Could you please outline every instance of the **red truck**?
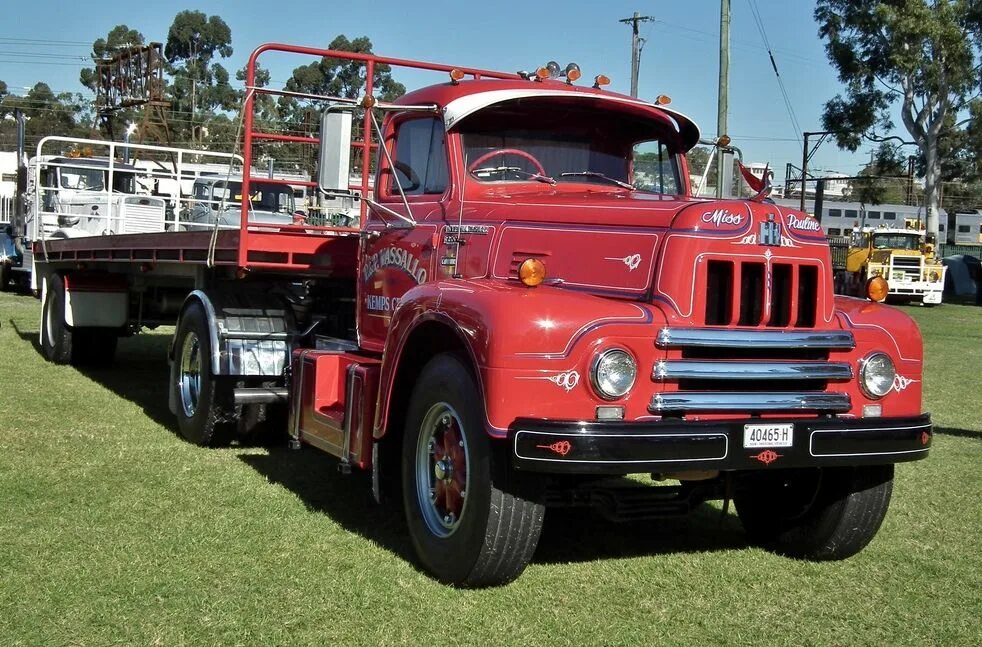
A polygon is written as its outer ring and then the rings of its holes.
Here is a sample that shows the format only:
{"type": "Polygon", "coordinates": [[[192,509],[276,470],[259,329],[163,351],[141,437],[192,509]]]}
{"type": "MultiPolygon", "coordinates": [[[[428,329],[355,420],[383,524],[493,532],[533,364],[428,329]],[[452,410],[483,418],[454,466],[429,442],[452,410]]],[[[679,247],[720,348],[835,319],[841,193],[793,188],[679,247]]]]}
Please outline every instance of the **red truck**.
{"type": "MultiPolygon", "coordinates": [[[[219,445],[279,419],[294,447],[306,443],[338,457],[342,471],[369,470],[376,497],[400,496],[411,538],[422,565],[439,580],[461,586],[495,586],[519,576],[535,551],[546,507],[586,505],[615,520],[683,513],[709,500],[732,500],[750,539],[785,555],[815,560],[842,559],[859,552],[875,535],[888,509],[895,463],[927,457],[933,425],[921,408],[922,344],[917,325],[901,311],[870,301],[833,295],[830,251],[819,224],[808,215],[759,200],[705,200],[692,195],[685,155],[700,139],[696,124],[671,108],[603,90],[604,77],[580,86],[576,65],[508,73],[269,43],[250,56],[243,133],[242,215],[236,228],[50,240],[34,249],[43,295],[41,346],[51,362],[108,363],[119,337],[147,326],[177,323],[170,352],[169,400],[182,436],[199,445],[219,445]],[[254,85],[257,59],[272,54],[359,62],[368,80],[364,99],[303,95],[324,112],[319,137],[259,129],[252,113],[257,95],[299,95],[254,85]],[[285,143],[319,148],[320,215],[300,214],[288,225],[250,222],[250,170],[265,146],[285,143]],[[378,65],[440,73],[444,82],[415,91],[388,105],[373,98],[372,78],[378,65]],[[669,483],[628,489],[611,477],[641,473],[669,483]]],[[[263,177],[262,182],[298,185],[297,181],[263,177]]]]}

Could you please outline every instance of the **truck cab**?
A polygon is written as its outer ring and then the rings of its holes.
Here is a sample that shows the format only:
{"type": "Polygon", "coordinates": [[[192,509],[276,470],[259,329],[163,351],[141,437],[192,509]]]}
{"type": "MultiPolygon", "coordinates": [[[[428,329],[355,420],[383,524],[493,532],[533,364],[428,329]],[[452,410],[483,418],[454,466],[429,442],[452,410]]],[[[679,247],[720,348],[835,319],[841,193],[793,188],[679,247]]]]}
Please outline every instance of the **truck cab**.
{"type": "Polygon", "coordinates": [[[198,178],[194,182],[192,190],[192,201],[180,214],[180,227],[186,230],[217,227],[224,228],[238,228],[240,215],[243,210],[243,204],[247,204],[248,222],[275,224],[292,224],[295,210],[294,192],[292,187],[255,181],[251,184],[248,200],[243,200],[242,177],[231,177],[218,175],[198,178]]]}
{"type": "Polygon", "coordinates": [[[876,278],[883,278],[888,285],[885,299],[893,301],[906,301],[917,300],[926,305],[941,304],[946,268],[936,256],[934,243],[928,242],[925,230],[920,228],[916,220],[907,220],[904,228],[894,227],[865,227],[854,230],[851,236],[844,276],[838,277],[840,283],[849,286],[849,293],[859,294],[864,291],[866,282],[876,278]]]}

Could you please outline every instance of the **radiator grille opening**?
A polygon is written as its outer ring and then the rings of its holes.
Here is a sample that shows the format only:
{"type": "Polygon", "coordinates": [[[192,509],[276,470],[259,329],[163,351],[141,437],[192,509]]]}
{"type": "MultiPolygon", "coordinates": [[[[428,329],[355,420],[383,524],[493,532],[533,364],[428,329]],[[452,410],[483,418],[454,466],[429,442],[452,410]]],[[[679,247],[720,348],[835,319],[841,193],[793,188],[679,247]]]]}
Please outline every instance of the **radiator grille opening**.
{"type": "Polygon", "coordinates": [[[706,316],[706,325],[729,325],[732,315],[732,309],[733,263],[728,261],[709,260],[707,269],[706,316]]]}
{"type": "Polygon", "coordinates": [[[727,383],[719,380],[688,378],[678,380],[679,391],[719,391],[728,383],[743,392],[788,392],[811,391],[824,391],[829,385],[828,380],[743,380],[727,383]]]}
{"type": "Polygon", "coordinates": [[[744,326],[755,326],[760,325],[763,307],[763,290],[765,266],[761,263],[742,263],[741,267],[740,288],[740,315],[738,324],[744,326]]]}
{"type": "Polygon", "coordinates": [[[797,299],[797,313],[795,325],[799,327],[814,327],[816,320],[818,289],[818,267],[809,265],[799,266],[798,292],[797,299]]]}
{"type": "Polygon", "coordinates": [[[773,327],[786,327],[791,321],[791,299],[793,275],[793,266],[785,264],[775,264],[772,268],[772,280],[770,304],[771,309],[770,318],[767,325],[773,327]]]}

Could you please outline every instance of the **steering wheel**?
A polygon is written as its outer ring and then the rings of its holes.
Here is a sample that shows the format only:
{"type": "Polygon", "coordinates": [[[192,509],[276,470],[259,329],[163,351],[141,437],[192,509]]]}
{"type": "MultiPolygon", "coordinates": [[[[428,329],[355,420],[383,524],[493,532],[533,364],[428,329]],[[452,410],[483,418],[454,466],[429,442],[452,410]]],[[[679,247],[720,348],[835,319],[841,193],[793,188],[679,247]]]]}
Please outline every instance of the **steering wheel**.
{"type": "Polygon", "coordinates": [[[414,191],[420,187],[420,180],[414,169],[407,163],[397,160],[393,160],[392,165],[395,169],[401,172],[409,181],[410,185],[403,187],[403,191],[414,191]]]}
{"type": "Polygon", "coordinates": [[[545,176],[546,172],[543,165],[534,156],[527,152],[519,149],[509,148],[503,148],[490,151],[480,156],[469,165],[467,169],[470,174],[478,169],[482,163],[499,156],[509,155],[514,155],[523,158],[533,165],[538,175],[545,176]]]}

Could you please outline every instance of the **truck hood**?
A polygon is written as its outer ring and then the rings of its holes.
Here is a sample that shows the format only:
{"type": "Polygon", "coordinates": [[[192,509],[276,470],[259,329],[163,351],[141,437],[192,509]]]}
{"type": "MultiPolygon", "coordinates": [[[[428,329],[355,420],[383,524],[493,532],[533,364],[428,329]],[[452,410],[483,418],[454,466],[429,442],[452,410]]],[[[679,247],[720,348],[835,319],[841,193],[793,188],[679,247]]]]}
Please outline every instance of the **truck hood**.
{"type": "MultiPolygon", "coordinates": [[[[706,324],[708,293],[724,289],[709,282],[726,280],[731,297],[743,279],[743,265],[754,266],[749,272],[762,271],[759,281],[761,322],[770,316],[771,305],[790,306],[770,302],[778,281],[792,303],[802,302],[796,295],[792,300],[790,292],[806,273],[811,302],[817,302],[815,321],[832,322],[831,261],[827,241],[817,221],[803,213],[767,203],[689,199],[602,190],[596,193],[540,192],[525,195],[509,194],[509,202],[492,207],[491,219],[501,219],[490,272],[494,278],[514,279],[523,260],[536,257],[544,263],[550,284],[609,296],[649,301],[661,304],[670,320],[690,324],[706,324]],[[709,279],[711,262],[718,275],[709,279]],[[798,271],[805,264],[811,269],[798,271]]],[[[715,315],[730,317],[735,325],[758,325],[737,323],[742,314],[732,310],[715,315]]]]}
{"type": "Polygon", "coordinates": [[[478,201],[471,198],[465,201],[465,206],[479,202],[487,217],[494,219],[550,223],[557,222],[588,225],[667,228],[675,217],[685,206],[711,202],[707,200],[628,191],[614,187],[598,186],[584,189],[582,185],[546,187],[541,184],[529,189],[525,184],[489,189],[478,201]]]}

